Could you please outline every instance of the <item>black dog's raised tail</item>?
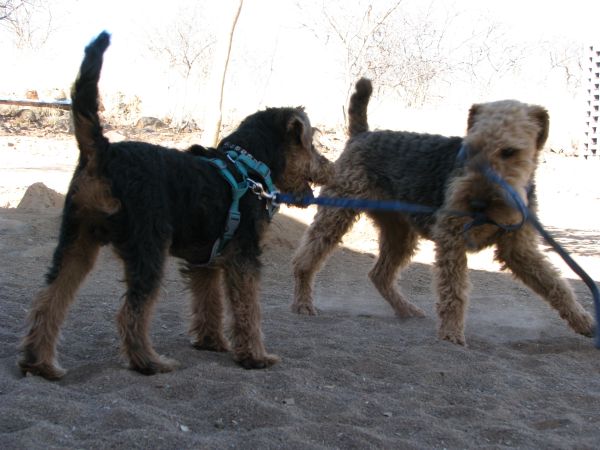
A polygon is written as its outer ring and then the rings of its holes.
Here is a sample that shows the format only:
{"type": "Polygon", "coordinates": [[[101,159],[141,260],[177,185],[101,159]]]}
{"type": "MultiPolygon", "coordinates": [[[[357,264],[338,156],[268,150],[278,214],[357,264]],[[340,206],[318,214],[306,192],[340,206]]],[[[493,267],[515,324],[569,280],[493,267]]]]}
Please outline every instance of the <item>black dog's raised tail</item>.
{"type": "Polygon", "coordinates": [[[98,98],[98,83],[103,61],[103,55],[110,43],[110,36],[107,32],[103,32],[85,48],[85,55],[80,68],[79,73],[71,91],[72,110],[75,134],[82,157],[88,159],[92,157],[97,150],[105,148],[108,144],[108,140],[102,135],[102,128],[98,114],[99,105],[98,98]]]}
{"type": "Polygon", "coordinates": [[[350,137],[369,130],[367,115],[367,109],[370,97],[372,93],[372,84],[370,80],[366,78],[362,78],[355,84],[355,90],[350,99],[348,111],[348,133],[350,137]]]}

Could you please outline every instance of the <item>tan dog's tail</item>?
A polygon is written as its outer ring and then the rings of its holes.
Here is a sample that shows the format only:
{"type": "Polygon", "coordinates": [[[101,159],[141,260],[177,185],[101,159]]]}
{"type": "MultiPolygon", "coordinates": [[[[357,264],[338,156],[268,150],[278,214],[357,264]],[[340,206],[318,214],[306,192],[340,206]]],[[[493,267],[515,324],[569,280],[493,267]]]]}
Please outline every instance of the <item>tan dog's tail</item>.
{"type": "Polygon", "coordinates": [[[355,135],[369,130],[367,115],[367,109],[370,97],[372,93],[372,84],[370,80],[366,78],[362,78],[355,84],[355,90],[350,99],[348,111],[348,131],[349,137],[355,136],[355,135]]]}
{"type": "Polygon", "coordinates": [[[103,61],[103,55],[110,43],[110,37],[107,32],[103,32],[85,48],[85,55],[81,65],[79,73],[71,91],[72,109],[75,133],[82,158],[87,161],[92,158],[97,151],[104,149],[108,146],[108,140],[102,135],[102,128],[98,114],[98,83],[103,61]]]}

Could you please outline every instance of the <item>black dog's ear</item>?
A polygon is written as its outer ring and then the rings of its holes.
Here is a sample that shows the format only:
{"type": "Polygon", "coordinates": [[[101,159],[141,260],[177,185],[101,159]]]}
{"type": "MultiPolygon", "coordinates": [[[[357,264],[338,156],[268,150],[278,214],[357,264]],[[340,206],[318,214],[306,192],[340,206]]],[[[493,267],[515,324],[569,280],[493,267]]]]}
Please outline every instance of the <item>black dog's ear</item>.
{"type": "Polygon", "coordinates": [[[298,114],[292,116],[288,122],[287,128],[287,132],[294,138],[295,142],[301,145],[306,149],[310,149],[312,144],[312,134],[313,136],[312,127],[306,123],[306,118],[298,114]]]}
{"type": "Polygon", "coordinates": [[[536,144],[538,150],[542,149],[548,137],[549,131],[549,116],[548,112],[545,108],[535,105],[531,105],[529,114],[531,118],[539,125],[540,129],[538,135],[536,144]]]}
{"type": "Polygon", "coordinates": [[[467,126],[467,131],[471,129],[474,124],[476,120],[476,116],[478,115],[480,109],[480,105],[478,104],[473,104],[470,109],[469,112],[467,126]]]}

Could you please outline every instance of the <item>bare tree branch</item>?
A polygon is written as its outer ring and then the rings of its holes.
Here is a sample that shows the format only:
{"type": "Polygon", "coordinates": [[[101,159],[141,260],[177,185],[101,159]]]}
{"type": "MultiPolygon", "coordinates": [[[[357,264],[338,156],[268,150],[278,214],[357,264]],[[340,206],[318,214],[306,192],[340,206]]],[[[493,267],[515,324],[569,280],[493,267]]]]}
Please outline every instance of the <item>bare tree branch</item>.
{"type": "Polygon", "coordinates": [[[13,36],[15,44],[18,48],[26,48],[37,49],[43,46],[47,41],[53,30],[53,20],[51,7],[44,0],[2,0],[0,3],[0,26],[8,30],[13,36]]]}
{"type": "Polygon", "coordinates": [[[343,58],[340,71],[345,81],[344,92],[346,105],[356,79],[362,76],[370,76],[381,89],[395,92],[407,106],[418,106],[441,97],[444,93],[438,88],[447,86],[453,79],[466,78],[465,82],[472,81],[484,88],[491,83],[494,78],[518,69],[522,61],[533,50],[504,33],[502,26],[490,20],[471,21],[469,28],[460,23],[464,14],[439,0],[405,6],[402,0],[364,0],[355,2],[351,10],[341,1],[330,0],[326,2],[319,2],[321,8],[316,16],[307,10],[304,2],[296,4],[299,10],[311,15],[305,26],[327,45],[338,45],[343,58]]]}
{"type": "Polygon", "coordinates": [[[551,71],[558,70],[563,74],[565,86],[569,92],[574,95],[578,92],[582,84],[582,74],[584,73],[582,64],[583,56],[583,48],[578,44],[568,41],[563,40],[559,42],[547,42],[543,44],[547,53],[551,71]]]}
{"type": "Polygon", "coordinates": [[[189,14],[187,15],[178,17],[177,22],[168,27],[169,32],[165,32],[161,30],[155,30],[149,40],[148,48],[155,55],[166,57],[170,66],[179,71],[186,81],[196,72],[203,74],[207,73],[209,66],[210,53],[215,43],[214,37],[198,31],[197,24],[197,18],[194,14],[189,14]],[[208,63],[203,64],[199,63],[203,57],[208,63]]]}

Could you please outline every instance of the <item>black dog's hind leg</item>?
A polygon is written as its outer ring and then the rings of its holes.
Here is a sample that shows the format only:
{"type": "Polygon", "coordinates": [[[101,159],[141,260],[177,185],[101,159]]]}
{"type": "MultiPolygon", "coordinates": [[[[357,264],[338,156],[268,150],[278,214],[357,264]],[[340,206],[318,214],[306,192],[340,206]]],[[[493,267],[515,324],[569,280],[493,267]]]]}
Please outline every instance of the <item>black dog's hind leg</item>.
{"type": "Polygon", "coordinates": [[[23,355],[19,362],[19,366],[24,373],[30,372],[48,379],[59,379],[66,373],[56,362],[56,346],[61,326],[67,313],[68,308],[73,301],[79,287],[93,266],[98,254],[99,244],[80,221],[75,216],[75,209],[72,205],[70,195],[66,201],[58,246],[55,251],[52,265],[47,276],[48,286],[40,291],[35,299],[29,315],[30,329],[21,346],[23,355]]]}
{"type": "Polygon", "coordinates": [[[176,361],[167,359],[157,354],[153,348],[149,335],[149,327],[154,303],[158,295],[166,257],[167,249],[166,242],[150,238],[147,242],[138,235],[136,239],[127,243],[125,248],[119,248],[119,252],[125,263],[127,290],[124,303],[118,315],[118,322],[122,343],[123,351],[130,363],[131,368],[143,374],[149,375],[173,370],[177,365],[176,361]]]}
{"type": "Polygon", "coordinates": [[[202,267],[190,267],[182,272],[187,279],[192,295],[190,333],[192,337],[192,344],[198,349],[222,352],[229,350],[229,345],[223,334],[223,301],[222,270],[218,268],[202,267]]]}
{"type": "Polygon", "coordinates": [[[260,263],[257,258],[238,256],[230,260],[225,268],[225,284],[231,305],[234,320],[233,329],[234,360],[247,369],[266,368],[278,362],[279,358],[275,355],[267,354],[263,342],[261,330],[261,313],[258,295],[258,288],[260,276],[260,263]]]}

